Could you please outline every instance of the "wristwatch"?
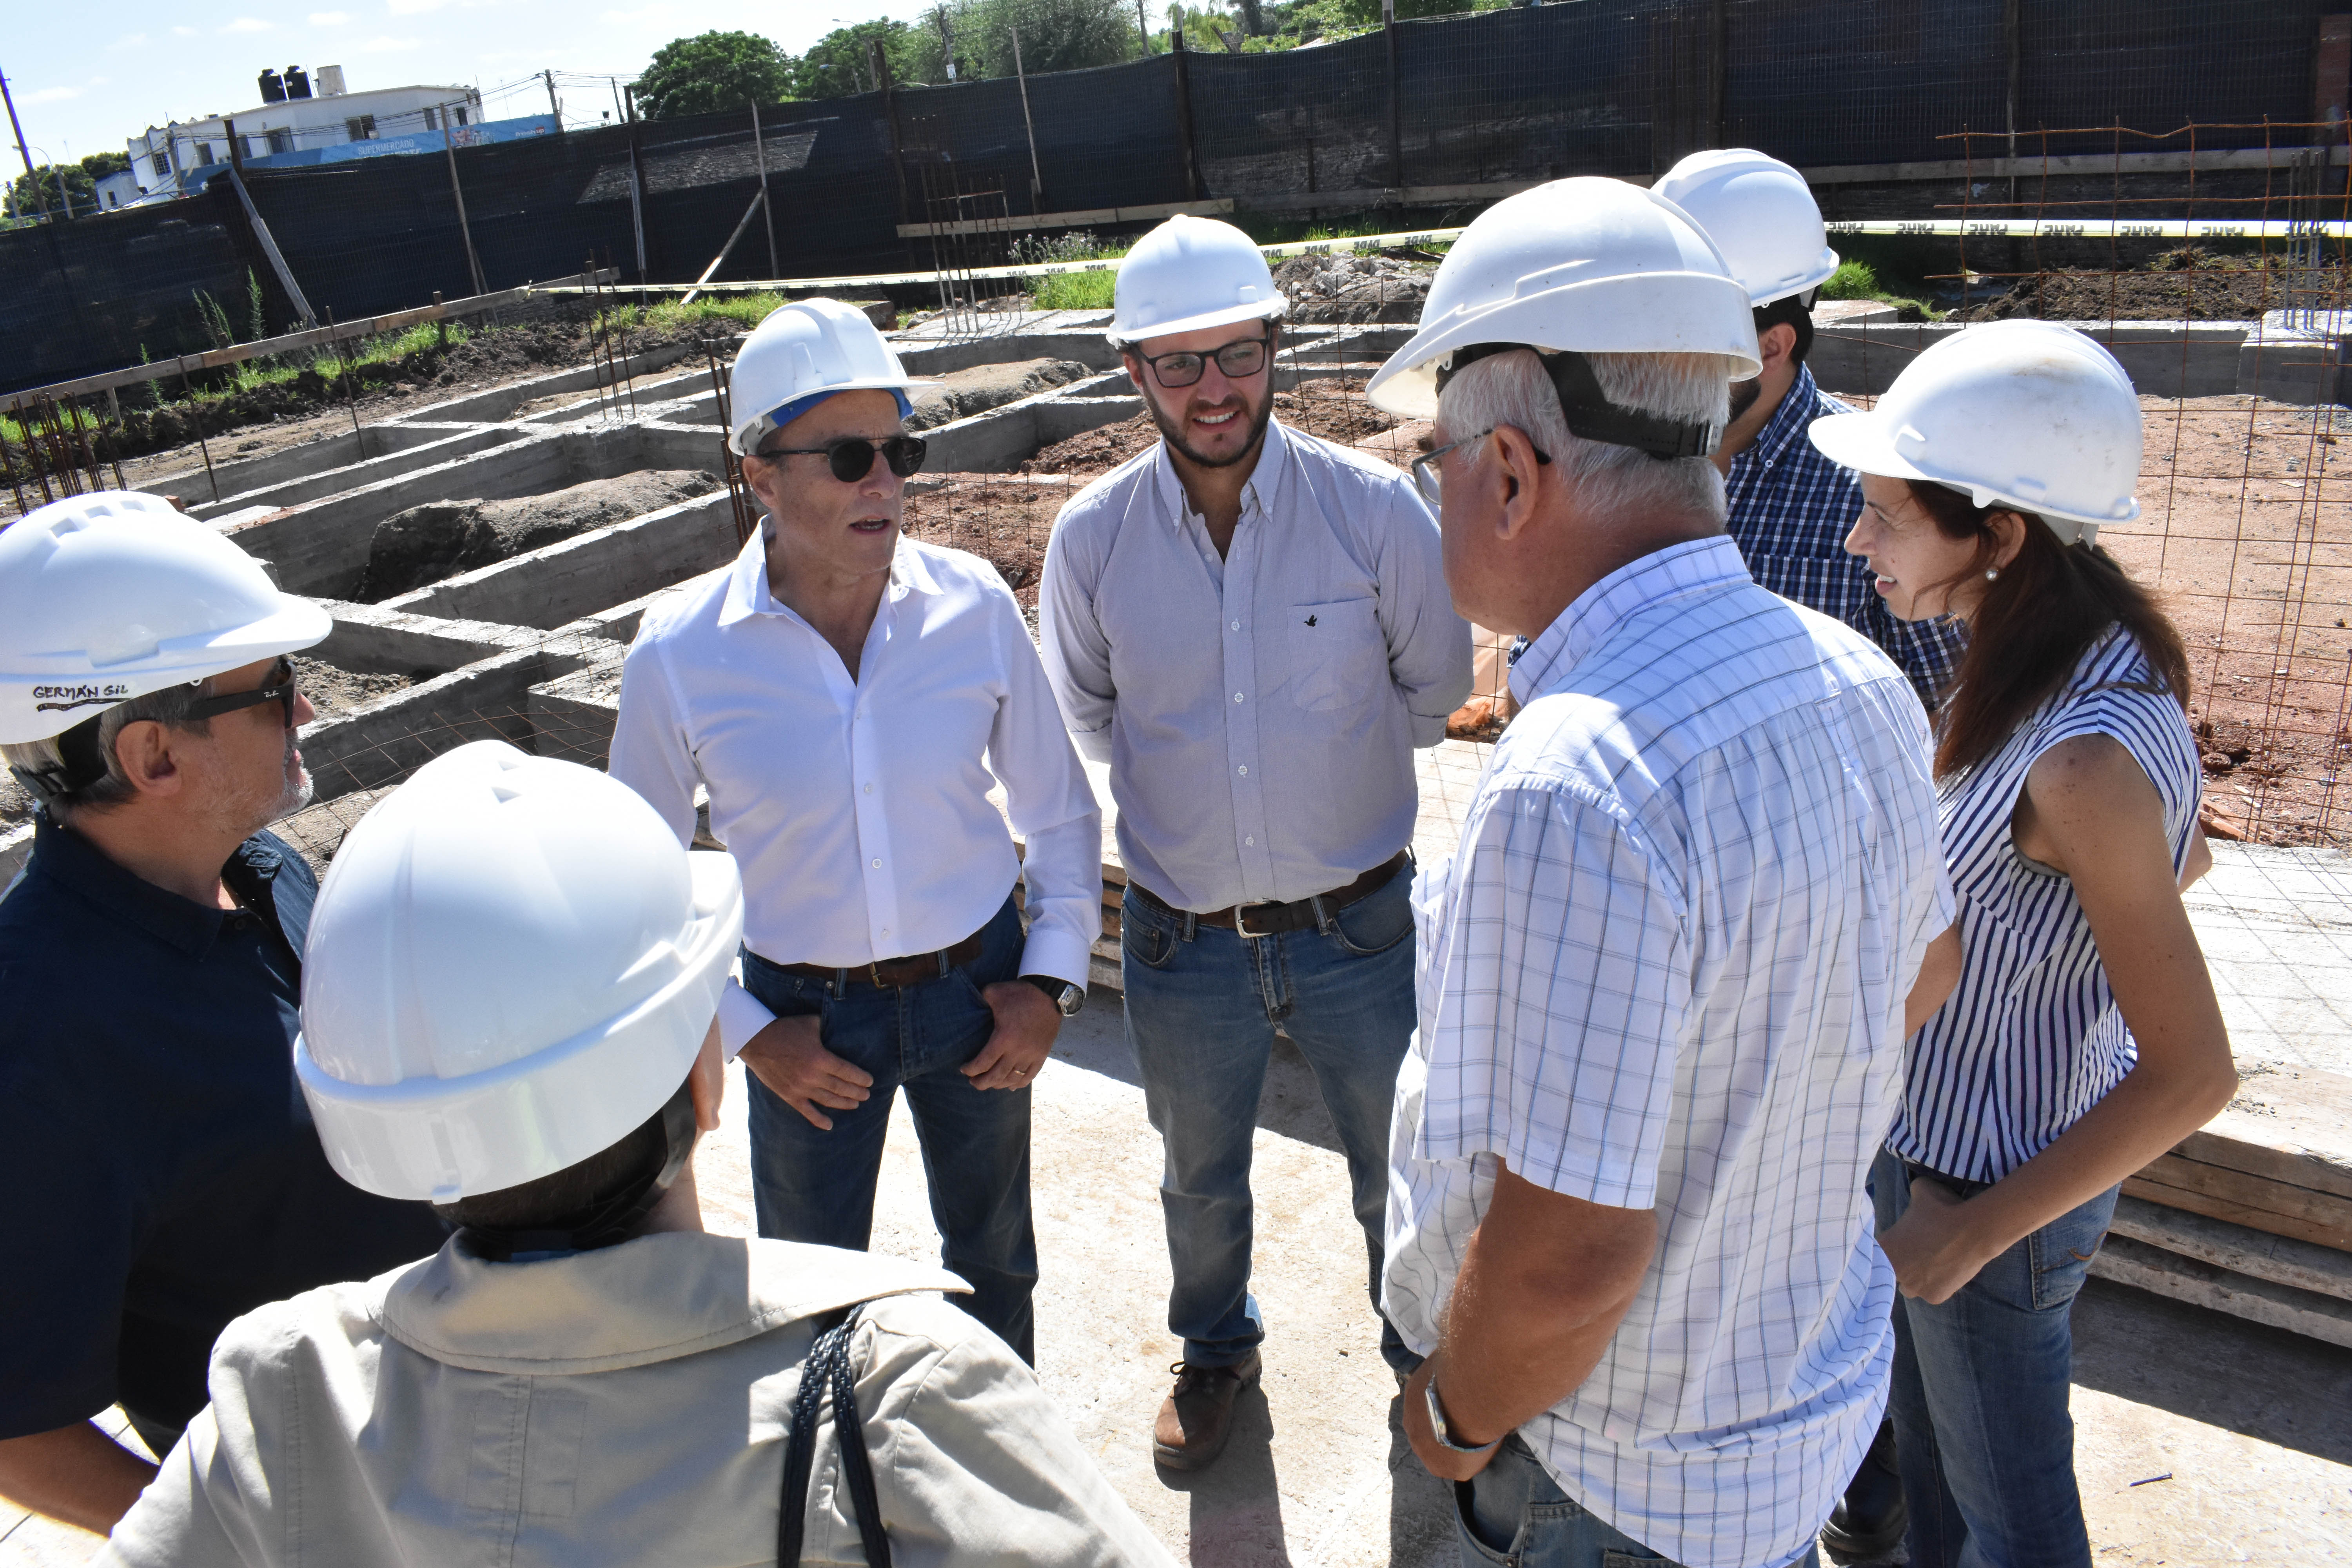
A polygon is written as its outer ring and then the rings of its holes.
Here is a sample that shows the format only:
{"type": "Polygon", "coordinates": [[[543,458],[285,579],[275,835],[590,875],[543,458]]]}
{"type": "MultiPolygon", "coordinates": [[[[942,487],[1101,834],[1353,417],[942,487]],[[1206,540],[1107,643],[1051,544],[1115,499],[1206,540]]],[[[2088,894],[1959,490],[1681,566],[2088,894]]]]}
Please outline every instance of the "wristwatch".
{"type": "Polygon", "coordinates": [[[1086,993],[1082,988],[1055,977],[1037,974],[1025,974],[1018,977],[1024,982],[1035,987],[1050,1000],[1063,1017],[1076,1016],[1084,1006],[1086,993]]]}
{"type": "Polygon", "coordinates": [[[1483,1455],[1493,1449],[1503,1440],[1500,1436],[1483,1445],[1466,1446],[1454,1441],[1450,1432],[1447,1418],[1440,1401],[1433,1374],[1424,1384],[1425,1404],[1433,1432],[1438,1443],[1448,1451],[1466,1455],[1483,1455]]]}

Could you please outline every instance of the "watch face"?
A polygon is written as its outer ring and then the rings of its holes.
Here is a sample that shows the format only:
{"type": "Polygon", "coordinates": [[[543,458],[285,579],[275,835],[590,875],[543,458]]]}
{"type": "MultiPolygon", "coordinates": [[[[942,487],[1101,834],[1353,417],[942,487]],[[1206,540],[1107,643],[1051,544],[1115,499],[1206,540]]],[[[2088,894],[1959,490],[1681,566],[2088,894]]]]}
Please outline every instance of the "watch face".
{"type": "Polygon", "coordinates": [[[1065,987],[1056,1004],[1058,1010],[1065,1017],[1076,1016],[1083,1007],[1086,993],[1078,987],[1073,984],[1065,987]]]}

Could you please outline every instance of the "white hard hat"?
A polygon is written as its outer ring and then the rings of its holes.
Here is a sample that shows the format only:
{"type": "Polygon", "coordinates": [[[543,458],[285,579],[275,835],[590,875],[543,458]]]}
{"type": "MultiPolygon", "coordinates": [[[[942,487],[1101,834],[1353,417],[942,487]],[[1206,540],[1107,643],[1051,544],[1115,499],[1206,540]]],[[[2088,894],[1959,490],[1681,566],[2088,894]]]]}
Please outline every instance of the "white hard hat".
{"type": "Polygon", "coordinates": [[[1829,247],[1820,209],[1801,174],[1789,164],[1751,149],[1729,149],[1696,153],[1685,158],[1651,187],[1654,193],[1677,205],[1694,219],[1717,246],[1756,308],[1817,289],[1835,272],[1840,258],[1829,247]]]}
{"type": "Polygon", "coordinates": [[[1498,343],[1586,353],[1705,353],[1726,356],[1731,379],[1752,377],[1760,370],[1749,300],[1710,240],[1681,209],[1646,191],[1614,179],[1587,176],[1555,181],[1504,199],[1475,218],[1454,244],[1433,279],[1416,335],[1370,380],[1366,395],[1376,405],[1410,417],[1436,413],[1438,371],[1459,350],[1498,343]]]}
{"type": "Polygon", "coordinates": [[[1977,507],[2002,504],[2040,516],[2063,542],[2091,542],[2100,524],[2129,522],[2140,513],[2135,495],[2144,440],[2141,410],[2128,376],[2108,350],[2081,332],[2054,321],[2009,320],[1970,326],[1922,352],[1902,371],[1871,411],[1822,417],[1808,431],[1814,445],[1839,464],[1869,474],[1937,483],[1968,493],[1977,507]]]}
{"type": "Polygon", "coordinates": [[[820,298],[780,305],[748,334],[732,364],[730,394],[733,422],[729,446],[739,456],[751,456],[767,435],[798,416],[811,399],[849,390],[888,390],[899,395],[903,415],[908,393],[940,384],[937,379],[912,377],[864,311],[840,300],[820,298]]]}
{"type": "Polygon", "coordinates": [[[332,617],[317,603],[279,591],[260,563],[208,524],[184,516],[161,497],[119,489],[81,495],[39,508],[0,532],[0,743],[21,743],[54,738],[122,701],[317,644],[332,631],[332,617]]]}
{"type": "Polygon", "coordinates": [[[1115,283],[1114,321],[1107,335],[1115,346],[1125,347],[1150,338],[1174,335],[1250,320],[1279,318],[1286,306],[1260,249],[1240,228],[1222,221],[1179,214],[1145,235],[1120,262],[1115,283]]]}
{"type": "Polygon", "coordinates": [[[740,941],[743,899],[735,863],[724,853],[691,853],[634,790],[597,771],[486,739],[430,760],[346,837],[320,892],[309,930],[295,1068],[330,1163],[352,1184],[384,1196],[448,1203],[551,1175],[616,1143],[675,1096],[698,1053],[740,941]]]}

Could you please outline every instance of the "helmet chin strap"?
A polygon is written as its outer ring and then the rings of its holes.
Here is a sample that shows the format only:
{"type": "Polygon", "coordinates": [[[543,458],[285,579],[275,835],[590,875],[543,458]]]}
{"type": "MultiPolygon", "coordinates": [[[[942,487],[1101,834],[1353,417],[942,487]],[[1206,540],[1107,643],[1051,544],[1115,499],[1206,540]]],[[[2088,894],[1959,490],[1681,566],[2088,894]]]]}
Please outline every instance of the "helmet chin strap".
{"type": "MultiPolygon", "coordinates": [[[[658,1112],[665,1141],[660,1163],[646,1162],[618,1188],[572,1215],[555,1217],[533,1227],[518,1229],[467,1225],[457,1230],[461,1245],[477,1258],[498,1262],[525,1261],[604,1248],[634,1238],[639,1226],[682,1173],[696,1142],[697,1124],[689,1087],[683,1082],[658,1112]]],[[[436,1211],[450,1218],[448,1207],[436,1204],[436,1211]]]]}
{"type": "Polygon", "coordinates": [[[1587,355],[1578,351],[1549,351],[1522,343],[1483,343],[1454,350],[1449,363],[1436,371],[1436,384],[1441,395],[1451,376],[1478,359],[1524,349],[1536,354],[1550,377],[1570,432],[1586,440],[1634,447],[1659,460],[1710,456],[1720,446],[1722,428],[1711,423],[1681,421],[1611,403],[1601,388],[1587,355]]]}

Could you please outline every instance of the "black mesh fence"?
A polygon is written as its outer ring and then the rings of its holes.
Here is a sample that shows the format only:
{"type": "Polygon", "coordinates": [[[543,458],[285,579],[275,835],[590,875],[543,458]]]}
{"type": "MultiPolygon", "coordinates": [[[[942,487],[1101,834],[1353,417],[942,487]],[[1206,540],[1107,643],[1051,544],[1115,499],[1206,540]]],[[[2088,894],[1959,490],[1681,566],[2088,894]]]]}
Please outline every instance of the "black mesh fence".
{"type": "MultiPolygon", "coordinates": [[[[1807,169],[1915,164],[1988,154],[1986,133],[2018,133],[2021,151],[2060,156],[2198,124],[2200,149],[2278,145],[2274,126],[2312,121],[2325,10],[2318,0],[2223,7],[2204,0],[1570,0],[1433,20],[1282,54],[1195,53],[1028,79],[992,80],[762,108],[756,152],[751,110],[246,176],[248,189],[314,310],[347,320],[576,273],[591,257],[629,281],[692,282],[743,229],[714,281],[929,268],[931,247],[898,230],[926,220],[937,192],[1002,192],[1001,216],[1078,212],[1221,196],[1269,214],[1317,215],[1399,198],[1424,207],[1470,206],[1503,185],[1580,174],[1648,175],[1704,145],[1759,146],[1807,169]],[[772,213],[744,222],[760,181],[763,150],[772,213]]],[[[36,385],[212,346],[196,296],[221,300],[241,330],[249,276],[262,283],[268,330],[285,330],[294,313],[225,176],[190,200],[0,234],[0,390],[36,385]]]]}

